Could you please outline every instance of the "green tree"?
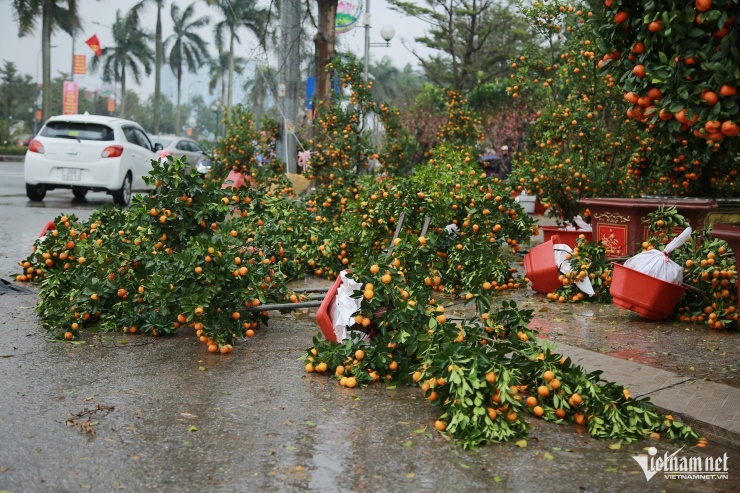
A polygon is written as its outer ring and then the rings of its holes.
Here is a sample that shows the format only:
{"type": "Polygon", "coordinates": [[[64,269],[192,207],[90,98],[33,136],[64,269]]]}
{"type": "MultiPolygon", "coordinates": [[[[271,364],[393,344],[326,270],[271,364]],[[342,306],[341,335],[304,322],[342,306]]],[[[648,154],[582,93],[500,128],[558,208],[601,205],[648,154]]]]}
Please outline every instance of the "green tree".
{"type": "Polygon", "coordinates": [[[19,35],[23,36],[33,32],[39,19],[41,20],[42,60],[42,103],[43,119],[52,116],[51,109],[51,35],[56,29],[61,29],[73,35],[80,27],[80,21],[78,15],[78,2],[74,0],[12,0],[13,9],[19,28],[19,35]]]}
{"type": "Polygon", "coordinates": [[[139,15],[140,10],[150,3],[154,3],[157,9],[157,13],[155,31],[155,52],[154,65],[155,83],[152,104],[153,124],[152,126],[154,135],[159,133],[161,106],[161,71],[164,60],[164,50],[161,18],[165,0],[139,0],[141,1],[132,8],[131,15],[137,25],[139,24],[138,19],[134,19],[139,15]]]}
{"type": "Polygon", "coordinates": [[[400,0],[389,0],[392,9],[424,21],[430,26],[428,32],[414,40],[440,53],[425,58],[415,53],[422,65],[428,78],[438,85],[452,88],[465,95],[477,85],[508,74],[508,62],[531,35],[525,22],[516,12],[511,0],[425,0],[424,5],[400,0]]]}
{"type": "Polygon", "coordinates": [[[126,101],[127,71],[130,71],[136,83],[140,85],[142,70],[150,76],[154,57],[150,44],[152,38],[151,34],[138,27],[136,15],[123,17],[119,9],[116,14],[116,20],[112,28],[113,42],[112,46],[102,48],[101,55],[92,59],[91,70],[95,71],[102,66],[102,74],[104,81],[120,83],[122,97],[118,113],[122,117],[126,117],[126,101]]]}
{"type": "Polygon", "coordinates": [[[371,91],[374,100],[380,102],[388,102],[396,106],[401,106],[411,101],[415,95],[421,90],[423,80],[423,76],[414,70],[412,66],[408,64],[401,70],[392,63],[392,58],[384,56],[379,62],[374,63],[370,63],[369,70],[373,84],[371,91]]]}
{"type": "MultiPolygon", "coordinates": [[[[219,114],[226,104],[226,82],[229,74],[230,52],[223,51],[217,44],[218,49],[218,56],[210,59],[208,64],[209,66],[209,94],[217,90],[219,95],[217,102],[217,110],[219,114]]],[[[234,67],[237,72],[242,72],[246,64],[246,60],[241,57],[234,57],[234,67]]],[[[219,116],[217,124],[220,125],[220,118],[219,116]]],[[[218,134],[218,128],[215,133],[218,134]]]]}
{"type": "MultiPolygon", "coordinates": [[[[23,121],[32,127],[33,112],[28,111],[29,108],[33,108],[35,93],[35,88],[31,75],[23,75],[18,72],[16,66],[13,62],[5,61],[3,65],[0,69],[0,115],[7,121],[23,121]]],[[[1,136],[0,140],[5,140],[1,136]]]]}
{"type": "Polygon", "coordinates": [[[269,10],[257,7],[257,0],[206,0],[210,5],[215,6],[224,18],[215,25],[215,38],[217,46],[224,46],[224,36],[228,34],[229,56],[227,94],[225,109],[228,114],[232,104],[235,65],[234,42],[241,43],[238,33],[240,27],[245,27],[257,37],[262,47],[265,48],[265,37],[269,16],[269,10]]]}
{"type": "Polygon", "coordinates": [[[207,44],[195,31],[209,24],[209,18],[205,17],[194,19],[195,11],[195,4],[191,3],[182,11],[174,2],[171,6],[171,15],[173,22],[173,34],[168,37],[164,43],[165,49],[169,49],[168,59],[170,67],[177,80],[177,98],[176,102],[177,108],[175,120],[175,133],[179,136],[181,129],[181,84],[184,67],[190,72],[195,72],[208,58],[207,44]]]}
{"type": "Polygon", "coordinates": [[[244,87],[247,92],[247,96],[256,121],[260,121],[266,110],[265,106],[269,98],[276,94],[278,72],[276,68],[265,65],[260,65],[254,72],[253,76],[245,82],[244,87]]]}

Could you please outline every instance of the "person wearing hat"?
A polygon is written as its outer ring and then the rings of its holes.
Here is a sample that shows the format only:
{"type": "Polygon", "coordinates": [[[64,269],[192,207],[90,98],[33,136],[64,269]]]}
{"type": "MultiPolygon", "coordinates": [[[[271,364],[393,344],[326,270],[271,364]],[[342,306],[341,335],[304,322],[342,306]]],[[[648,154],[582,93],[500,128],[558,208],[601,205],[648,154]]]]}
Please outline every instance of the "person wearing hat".
{"type": "Polygon", "coordinates": [[[511,171],[510,159],[509,150],[507,145],[503,145],[501,148],[501,160],[499,168],[499,178],[503,180],[507,178],[511,171]]]}

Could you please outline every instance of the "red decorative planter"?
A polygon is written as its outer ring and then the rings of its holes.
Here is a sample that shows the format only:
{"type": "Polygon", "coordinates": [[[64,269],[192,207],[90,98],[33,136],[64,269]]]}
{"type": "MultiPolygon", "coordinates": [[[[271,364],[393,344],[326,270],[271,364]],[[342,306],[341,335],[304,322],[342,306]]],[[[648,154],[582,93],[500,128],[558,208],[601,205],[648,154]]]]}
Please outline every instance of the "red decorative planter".
{"type": "Polygon", "coordinates": [[[607,199],[601,198],[580,199],[580,204],[589,208],[591,212],[594,239],[601,242],[607,251],[607,255],[612,257],[629,256],[639,252],[641,243],[646,239],[648,230],[647,225],[643,223],[648,213],[653,212],[661,206],[675,206],[678,212],[688,220],[692,228],[696,229],[704,227],[707,214],[712,210],[717,208],[717,202],[709,199],[675,198],[637,198],[633,199],[621,198],[607,199]]]}
{"type": "MultiPolygon", "coordinates": [[[[711,233],[714,237],[727,241],[735,257],[736,263],[740,253],[740,225],[722,224],[716,224],[711,233]]],[[[738,309],[740,312],[740,279],[736,280],[736,285],[739,294],[738,299],[738,309]]]]}
{"type": "Polygon", "coordinates": [[[557,289],[562,285],[558,278],[559,274],[554,255],[554,243],[562,243],[558,235],[553,235],[551,239],[531,249],[529,253],[524,257],[524,263],[526,275],[531,282],[533,290],[542,293],[549,293],[557,289]]]}
{"type": "Polygon", "coordinates": [[[592,231],[567,230],[550,226],[540,226],[539,229],[543,231],[544,241],[549,241],[554,235],[558,235],[561,243],[568,245],[572,248],[576,248],[576,240],[582,234],[588,242],[592,240],[592,231]]]}
{"type": "MultiPolygon", "coordinates": [[[[39,235],[38,240],[44,241],[43,240],[47,233],[56,229],[56,225],[54,221],[52,220],[53,221],[48,221],[39,235]]],[[[35,245],[33,248],[34,252],[35,250],[35,245]]]]}
{"type": "Polygon", "coordinates": [[[342,278],[340,274],[325,296],[316,314],[316,319],[323,335],[328,341],[339,342],[337,335],[334,330],[332,316],[332,310],[338,289],[342,283],[342,278]]]}
{"type": "Polygon", "coordinates": [[[231,187],[235,188],[239,188],[243,186],[255,186],[255,182],[251,175],[246,175],[242,173],[231,170],[222,185],[220,189],[225,189],[231,187]]]}
{"type": "Polygon", "coordinates": [[[653,320],[661,320],[669,316],[685,291],[684,287],[642,273],[619,264],[615,264],[610,289],[614,304],[637,313],[643,317],[653,320]]]}

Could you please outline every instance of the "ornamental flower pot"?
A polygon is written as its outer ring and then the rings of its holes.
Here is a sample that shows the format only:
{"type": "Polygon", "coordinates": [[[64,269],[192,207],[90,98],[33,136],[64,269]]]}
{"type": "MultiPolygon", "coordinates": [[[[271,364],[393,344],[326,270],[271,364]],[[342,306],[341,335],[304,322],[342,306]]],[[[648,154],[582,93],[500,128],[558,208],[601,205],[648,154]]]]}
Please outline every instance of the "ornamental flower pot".
{"type": "Polygon", "coordinates": [[[526,275],[531,282],[532,290],[542,293],[549,293],[558,289],[561,285],[558,269],[555,261],[554,248],[554,244],[562,242],[558,235],[553,235],[550,240],[543,243],[531,249],[529,253],[524,257],[524,263],[526,275]]]}
{"type": "Polygon", "coordinates": [[[535,209],[537,198],[535,195],[530,195],[520,194],[515,199],[524,210],[527,214],[531,215],[535,213],[535,209]]]}
{"type": "MultiPolygon", "coordinates": [[[[716,224],[711,233],[714,237],[724,240],[728,243],[735,257],[736,263],[738,259],[738,252],[740,252],[740,225],[724,224],[716,224]]],[[[735,283],[739,293],[740,293],[740,278],[735,283]]],[[[740,313],[740,296],[738,296],[738,309],[740,313]]]]}
{"type": "Polygon", "coordinates": [[[334,315],[333,310],[334,302],[336,298],[337,292],[343,281],[341,276],[338,276],[334,283],[326,294],[325,297],[316,313],[316,319],[323,335],[328,341],[341,342],[337,334],[334,329],[334,315]]]}
{"type": "Polygon", "coordinates": [[[587,241],[592,241],[592,231],[584,230],[569,230],[552,226],[540,226],[539,228],[543,233],[544,241],[548,241],[555,235],[559,236],[560,242],[569,246],[574,249],[577,244],[577,240],[582,234],[587,241]]]}
{"type": "Polygon", "coordinates": [[[679,214],[683,215],[694,230],[704,228],[708,213],[717,208],[717,201],[709,199],[687,198],[657,198],[647,197],[645,198],[588,198],[580,200],[580,204],[590,209],[594,240],[600,242],[605,247],[607,256],[614,257],[629,256],[639,252],[641,243],[647,238],[648,228],[644,221],[647,214],[656,210],[662,206],[675,206],[679,214]]]}
{"type": "Polygon", "coordinates": [[[667,318],[683,295],[686,289],[682,286],[671,283],[615,263],[610,290],[614,305],[633,311],[643,317],[652,320],[661,320],[667,318]]]}

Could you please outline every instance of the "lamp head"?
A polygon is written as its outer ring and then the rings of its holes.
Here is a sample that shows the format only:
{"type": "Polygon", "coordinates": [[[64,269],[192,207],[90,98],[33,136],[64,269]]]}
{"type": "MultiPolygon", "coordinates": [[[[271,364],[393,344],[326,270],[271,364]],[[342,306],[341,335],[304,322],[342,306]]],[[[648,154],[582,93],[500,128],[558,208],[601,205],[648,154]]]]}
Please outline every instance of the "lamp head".
{"type": "Polygon", "coordinates": [[[393,38],[395,34],[395,29],[391,26],[384,26],[383,28],[382,26],[380,33],[382,37],[386,42],[390,42],[392,38],[393,38]]]}

